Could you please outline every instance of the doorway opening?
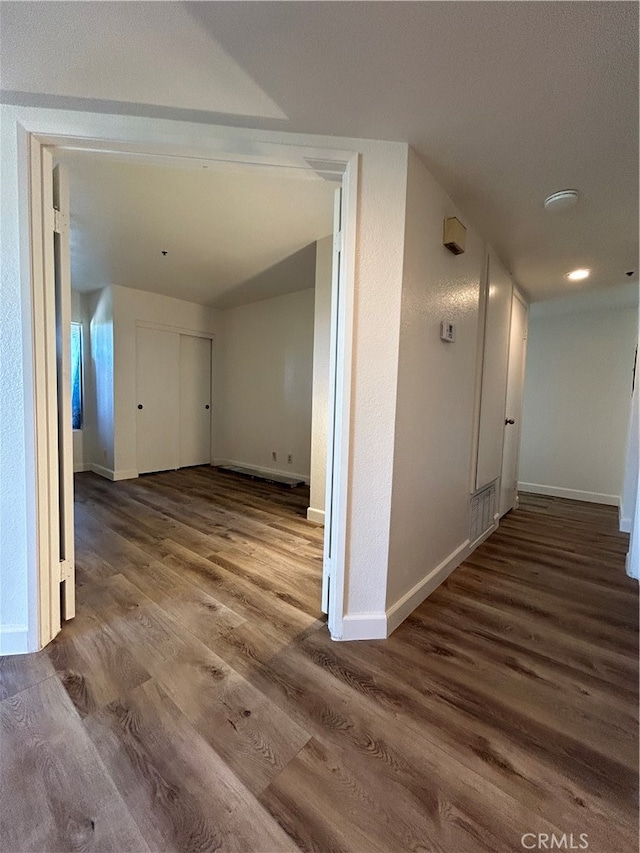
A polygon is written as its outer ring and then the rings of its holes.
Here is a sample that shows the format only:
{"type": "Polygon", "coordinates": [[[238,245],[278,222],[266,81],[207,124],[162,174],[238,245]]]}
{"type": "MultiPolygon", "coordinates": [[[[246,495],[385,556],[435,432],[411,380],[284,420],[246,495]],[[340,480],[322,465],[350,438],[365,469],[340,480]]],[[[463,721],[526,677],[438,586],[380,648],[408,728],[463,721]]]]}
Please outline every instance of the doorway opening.
{"type": "MultiPolygon", "coordinates": [[[[346,475],[348,416],[344,406],[349,379],[350,321],[353,270],[350,263],[345,263],[345,248],[348,243],[353,251],[356,158],[350,160],[341,155],[323,161],[324,174],[318,175],[318,160],[311,160],[312,165],[300,166],[299,161],[310,162],[296,151],[297,165],[291,166],[292,152],[288,148],[284,162],[239,163],[230,155],[204,164],[208,167],[222,163],[241,171],[266,172],[291,178],[312,171],[318,180],[329,180],[340,188],[335,202],[335,232],[329,236],[333,258],[329,319],[327,419],[326,512],[323,571],[323,610],[328,613],[331,636],[340,636],[344,582],[344,537],[346,506],[346,475]]],[[[166,408],[159,430],[138,428],[147,414],[146,403],[136,403],[135,469],[117,468],[115,458],[119,439],[114,437],[110,471],[115,481],[151,471],[168,470],[217,461],[211,442],[216,435],[204,422],[211,419],[212,397],[201,406],[208,414],[184,430],[175,430],[165,424],[180,417],[184,400],[201,401],[216,385],[216,333],[183,327],[138,319],[135,324],[135,350],[136,394],[144,371],[153,372],[157,390],[176,383],[179,388],[177,411],[166,408]],[[169,463],[152,455],[158,450],[148,447],[164,430],[177,455],[169,463]],[[209,441],[210,460],[200,460],[209,441]],[[203,368],[207,362],[210,378],[203,368]],[[176,358],[167,359],[172,350],[176,358]]],[[[52,272],[45,261],[40,293],[35,280],[34,293],[48,308],[45,325],[51,335],[55,328],[57,359],[55,398],[49,386],[49,396],[35,398],[47,415],[49,427],[54,410],[59,416],[57,425],[58,451],[51,445],[43,468],[49,485],[38,530],[49,534],[49,560],[40,560],[40,581],[47,574],[48,590],[40,582],[40,609],[48,601],[48,620],[40,619],[38,646],[44,646],[59,630],[60,621],[73,614],[72,602],[61,608],[57,594],[58,554],[63,555],[70,535],[61,527],[65,515],[71,518],[69,498],[73,499],[73,489],[65,494],[62,484],[73,470],[73,439],[70,419],[63,414],[63,398],[68,398],[67,414],[71,407],[70,359],[69,348],[71,323],[71,294],[68,284],[68,255],[65,268],[57,261],[52,272]],[[49,304],[53,276],[55,280],[56,307],[49,304]],[[58,515],[57,537],[50,521],[58,515]]],[[[39,162],[40,186],[32,185],[31,206],[46,209],[49,200],[48,183],[54,155],[64,162],[65,152],[82,148],[75,139],[72,146],[67,140],[44,140],[31,139],[32,168],[39,162]]],[[[118,352],[118,331],[112,319],[111,327],[100,311],[104,306],[93,305],[92,327],[86,336],[93,360],[95,329],[96,349],[102,345],[100,334],[112,334],[112,353],[118,352]]],[[[56,245],[62,245],[69,232],[68,208],[58,199],[54,227],[56,245]]],[[[158,154],[114,151],[111,145],[102,149],[92,140],[91,149],[96,152],[150,164],[158,154]]],[[[46,225],[33,234],[33,246],[46,245],[48,237],[46,225]]],[[[65,577],[66,595],[72,596],[73,576],[65,577]]],[[[117,389],[112,389],[113,417],[117,416],[117,389]]],[[[100,395],[93,389],[95,406],[101,406],[100,395]]],[[[131,443],[132,433],[125,431],[123,441],[131,443]]],[[[45,368],[51,347],[39,366],[45,368]]],[[[270,160],[278,159],[272,150],[270,160]]],[[[289,465],[294,454],[287,454],[289,465]]]]}

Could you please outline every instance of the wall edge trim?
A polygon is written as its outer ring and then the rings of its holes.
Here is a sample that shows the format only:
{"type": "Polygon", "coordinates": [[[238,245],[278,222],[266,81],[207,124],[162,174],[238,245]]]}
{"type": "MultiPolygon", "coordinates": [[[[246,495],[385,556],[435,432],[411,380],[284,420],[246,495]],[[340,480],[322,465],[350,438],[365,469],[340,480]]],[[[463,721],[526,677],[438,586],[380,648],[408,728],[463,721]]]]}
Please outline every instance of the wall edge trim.
{"type": "Polygon", "coordinates": [[[131,479],[135,479],[139,477],[138,471],[134,469],[125,469],[123,470],[118,470],[114,472],[114,480],[118,481],[119,480],[131,479]]]}
{"type": "Polygon", "coordinates": [[[29,645],[29,632],[28,625],[9,625],[0,626],[0,656],[23,654],[33,651],[29,645]]]}
{"type": "Polygon", "coordinates": [[[385,639],[483,542],[499,528],[497,516],[493,525],[473,542],[467,539],[390,607],[383,613],[346,614],[343,621],[343,633],[341,637],[332,639],[340,641],[385,639]]]}
{"type": "Polygon", "coordinates": [[[96,474],[112,481],[117,481],[121,480],[138,478],[139,475],[137,470],[129,469],[115,471],[112,469],[99,465],[95,463],[91,463],[87,469],[96,474]]]}
{"type": "Polygon", "coordinates": [[[473,544],[467,539],[458,547],[391,606],[386,611],[388,636],[454,571],[476,546],[495,530],[497,525],[494,525],[473,544]]]}
{"type": "Polygon", "coordinates": [[[373,613],[352,614],[348,614],[343,617],[343,628],[341,637],[332,636],[333,641],[351,641],[362,640],[383,639],[387,639],[387,617],[385,612],[371,612],[373,613]]]}
{"type": "Polygon", "coordinates": [[[626,517],[621,514],[619,518],[619,531],[625,533],[631,533],[632,529],[632,520],[630,517],[626,517]]]}
{"type": "Polygon", "coordinates": [[[306,516],[309,521],[320,524],[324,525],[325,521],[325,511],[309,507],[308,506],[306,516]]]}
{"type": "Polygon", "coordinates": [[[110,480],[114,481],[114,471],[105,467],[94,463],[90,463],[89,468],[91,472],[110,480]]]}

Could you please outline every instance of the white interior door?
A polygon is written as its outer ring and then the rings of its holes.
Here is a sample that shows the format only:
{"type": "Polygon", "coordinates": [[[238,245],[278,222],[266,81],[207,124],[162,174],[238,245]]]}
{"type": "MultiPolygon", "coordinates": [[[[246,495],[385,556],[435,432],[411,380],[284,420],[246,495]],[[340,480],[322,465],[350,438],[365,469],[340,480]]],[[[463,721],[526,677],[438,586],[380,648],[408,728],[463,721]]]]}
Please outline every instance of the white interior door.
{"type": "Polygon", "coordinates": [[[177,469],[179,465],[180,343],[180,334],[138,326],[136,338],[136,373],[137,407],[136,438],[138,473],[177,469]]]}
{"type": "Polygon", "coordinates": [[[518,467],[522,417],[527,328],[527,308],[514,293],[512,304],[505,417],[505,426],[499,513],[500,517],[515,507],[517,498],[518,467]]]}
{"type": "Polygon", "coordinates": [[[484,346],[481,387],[480,414],[476,478],[476,490],[500,478],[501,473],[504,435],[504,427],[511,305],[513,287],[510,276],[492,253],[489,258],[487,283],[484,346]]]}
{"type": "Polygon", "coordinates": [[[179,406],[180,426],[179,430],[180,442],[179,466],[184,467],[210,463],[211,427],[211,339],[187,335],[180,335],[180,399],[179,406]]]}

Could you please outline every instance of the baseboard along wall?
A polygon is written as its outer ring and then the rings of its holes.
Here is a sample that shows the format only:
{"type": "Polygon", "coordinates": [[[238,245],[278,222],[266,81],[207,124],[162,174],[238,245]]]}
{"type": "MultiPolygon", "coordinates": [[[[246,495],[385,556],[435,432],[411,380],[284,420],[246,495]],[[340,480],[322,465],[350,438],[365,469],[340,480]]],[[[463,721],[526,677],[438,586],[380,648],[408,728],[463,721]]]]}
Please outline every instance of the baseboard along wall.
{"type": "Polygon", "coordinates": [[[619,506],[620,499],[619,496],[598,493],[552,486],[541,484],[518,482],[518,489],[519,491],[574,500],[615,506],[619,506]]]}
{"type": "Polygon", "coordinates": [[[359,614],[347,614],[343,620],[343,635],[338,641],[385,639],[479,546],[483,542],[498,528],[498,518],[496,517],[492,526],[473,542],[466,540],[446,558],[384,612],[378,612],[359,614]]]}
{"type": "Polygon", "coordinates": [[[325,511],[309,507],[307,510],[307,520],[320,524],[324,525],[325,521],[325,511]]]}
{"type": "Polygon", "coordinates": [[[299,479],[308,485],[310,481],[310,475],[282,469],[274,468],[269,468],[248,463],[236,460],[224,459],[215,459],[210,464],[215,467],[228,465],[242,467],[260,474],[268,475],[275,475],[283,477],[299,479]]]}
{"type": "Polygon", "coordinates": [[[118,481],[128,479],[133,479],[138,478],[139,475],[137,470],[122,470],[116,471],[94,463],[90,463],[88,470],[112,481],[118,481]]]}

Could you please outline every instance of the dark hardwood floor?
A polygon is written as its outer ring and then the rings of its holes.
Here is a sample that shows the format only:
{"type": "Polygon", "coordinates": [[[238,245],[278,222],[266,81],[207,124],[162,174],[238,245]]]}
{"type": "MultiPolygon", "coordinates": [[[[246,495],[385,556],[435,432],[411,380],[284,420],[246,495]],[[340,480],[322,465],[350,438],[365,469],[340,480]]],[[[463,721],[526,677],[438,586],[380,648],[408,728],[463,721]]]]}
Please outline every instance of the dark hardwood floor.
{"type": "Polygon", "coordinates": [[[77,617],[38,655],[0,659],[0,721],[3,800],[0,839],[2,853],[70,851],[234,851],[252,853],[295,850],[354,853],[520,851],[538,834],[564,839],[564,850],[587,837],[590,853],[630,853],[637,850],[638,695],[638,587],[623,574],[627,537],[618,533],[615,509],[525,494],[497,531],[386,642],[332,643],[320,612],[322,530],[304,520],[307,493],[239,479],[205,467],[111,483],[89,473],[77,476],[77,617]]]}

